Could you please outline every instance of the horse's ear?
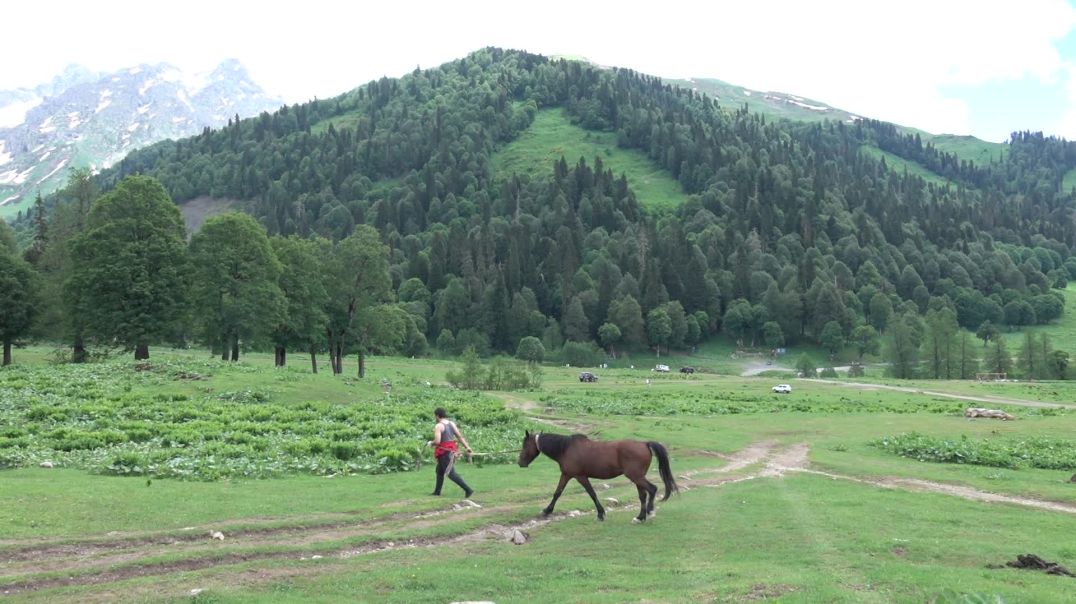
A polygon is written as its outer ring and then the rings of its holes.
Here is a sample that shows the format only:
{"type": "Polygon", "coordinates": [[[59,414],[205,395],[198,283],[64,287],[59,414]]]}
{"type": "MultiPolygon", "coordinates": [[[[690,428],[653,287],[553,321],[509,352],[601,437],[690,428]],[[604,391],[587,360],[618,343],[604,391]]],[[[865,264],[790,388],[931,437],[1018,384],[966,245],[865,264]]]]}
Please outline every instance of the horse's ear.
{"type": "Polygon", "coordinates": [[[529,430],[525,430],[525,437],[528,438],[530,437],[530,433],[529,430]]]}

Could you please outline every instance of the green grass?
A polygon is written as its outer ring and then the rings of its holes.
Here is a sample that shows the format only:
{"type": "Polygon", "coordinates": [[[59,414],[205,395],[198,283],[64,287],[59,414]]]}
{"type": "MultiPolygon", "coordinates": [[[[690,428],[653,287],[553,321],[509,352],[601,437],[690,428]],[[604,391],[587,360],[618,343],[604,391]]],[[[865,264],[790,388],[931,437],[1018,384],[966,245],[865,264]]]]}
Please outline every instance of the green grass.
{"type": "Polygon", "coordinates": [[[943,134],[936,135],[919,131],[924,144],[928,142],[940,151],[955,155],[960,159],[974,162],[978,166],[985,167],[991,163],[1000,161],[1007,150],[1007,145],[1002,143],[995,143],[982,140],[972,136],[966,136],[943,134]]]}
{"type": "Polygon", "coordinates": [[[743,601],[771,597],[800,602],[851,602],[932,601],[942,593],[996,595],[1009,602],[1064,601],[1071,594],[1068,580],[1039,573],[986,568],[1015,558],[1015,552],[1035,551],[1048,559],[1070,560],[1076,553],[1065,536],[1076,528],[1076,518],[966,502],[939,495],[904,493],[810,476],[794,476],[733,484],[719,489],[700,489],[663,505],[656,522],[632,527],[624,513],[613,513],[605,524],[582,518],[555,523],[532,535],[532,540],[522,548],[489,539],[440,549],[401,550],[344,561],[327,561],[316,576],[305,576],[298,562],[284,563],[295,575],[250,588],[207,573],[153,583],[162,594],[181,594],[189,584],[211,585],[201,597],[214,602],[302,602],[306,601],[437,602],[484,599],[498,602],[565,601],[608,602],[635,601],[743,601]]]}
{"type": "Polygon", "coordinates": [[[942,186],[949,184],[948,180],[915,162],[907,160],[898,156],[870,145],[863,145],[860,150],[880,160],[884,158],[889,168],[899,173],[906,171],[913,175],[919,176],[927,182],[942,186]]]}
{"type": "Polygon", "coordinates": [[[334,129],[338,131],[344,128],[355,128],[362,118],[364,114],[364,110],[355,110],[324,119],[310,126],[311,134],[318,135],[322,134],[328,130],[329,125],[333,125],[334,129]]]}
{"type": "Polygon", "coordinates": [[[672,208],[688,199],[677,181],[665,170],[639,151],[617,147],[615,133],[589,131],[572,124],[561,109],[543,109],[537,113],[531,126],[516,139],[494,154],[492,161],[495,177],[504,179],[515,173],[542,178],[552,175],[553,163],[563,156],[570,166],[576,164],[581,156],[592,166],[595,156],[600,157],[606,168],[611,169],[616,176],[626,173],[630,187],[642,206],[650,208],[672,208]]]}
{"type": "MultiPolygon", "coordinates": [[[[464,600],[525,601],[737,601],[769,597],[797,601],[932,601],[942,593],[998,595],[1006,601],[1062,601],[1071,591],[1066,579],[1023,571],[988,569],[1029,551],[1074,567],[1076,516],[1007,505],[978,503],[947,495],[878,488],[868,484],[795,473],[708,488],[699,485],[661,505],[656,521],[633,527],[624,511],[612,511],[606,523],[594,523],[591,501],[574,482],[558,504],[559,511],[582,510],[585,515],[530,530],[530,542],[516,548],[494,534],[434,548],[399,549],[345,559],[333,558],[332,552],[366,543],[450,536],[528,520],[547,501],[559,475],[555,462],[542,458],[525,470],[511,465],[459,465],[483,509],[417,521],[414,513],[447,509],[462,494],[449,484],[444,498],[430,498],[431,468],[385,475],[285,476],[269,479],[229,478],[211,482],[105,476],[64,468],[0,469],[0,584],[22,577],[63,577],[91,571],[230,554],[255,556],[249,561],[96,585],[49,589],[20,596],[29,601],[188,600],[191,588],[205,589],[196,602],[307,601],[440,602],[464,600]],[[5,562],[4,552],[44,540],[82,543],[130,538],[146,555],[78,556],[82,569],[64,570],[64,553],[36,569],[31,562],[5,562]],[[141,546],[138,539],[188,535],[216,530],[235,536],[222,543],[185,540],[185,545],[141,546]],[[277,541],[244,543],[241,531],[256,527],[288,528],[277,541]],[[325,554],[321,561],[299,560],[313,553],[325,554]]],[[[530,424],[546,431],[586,430],[597,437],[658,440],[670,448],[674,474],[726,464],[713,454],[731,454],[753,443],[807,444],[813,468],[868,480],[896,477],[951,483],[999,493],[1076,503],[1068,472],[1022,467],[1008,468],[920,462],[879,449],[870,443],[887,435],[916,432],[930,439],[1017,442],[1028,437],[1070,443],[1076,431],[1076,413],[1010,407],[1018,421],[966,420],[959,413],[964,404],[926,394],[851,389],[831,384],[795,381],[792,396],[771,395],[772,379],[650,373],[649,367],[600,369],[597,384],[579,384],[575,368],[547,366],[541,391],[491,394],[556,425],[530,424]]],[[[292,358],[293,369],[275,370],[267,354],[249,354],[237,367],[210,359],[205,353],[155,350],[150,363],[187,368],[203,364],[207,380],[165,380],[159,372],[131,373],[126,360],[97,366],[96,383],[63,379],[71,368],[49,366],[47,348],[17,349],[18,368],[0,370],[4,383],[39,371],[57,378],[43,381],[40,396],[77,398],[82,393],[122,391],[121,397],[186,394],[190,405],[218,406],[220,392],[264,391],[285,408],[315,398],[348,408],[387,399],[379,382],[392,381],[392,397],[426,393],[425,380],[441,385],[452,362],[373,357],[366,380],[355,379],[353,357],[346,376],[308,375],[306,358],[292,358]]],[[[634,487],[619,477],[599,494],[634,503],[634,487]]],[[[476,450],[517,447],[518,434],[509,446],[472,436],[476,450]]],[[[1022,398],[1051,399],[1051,393],[1015,383],[1022,398]]],[[[698,353],[727,358],[732,344],[716,342],[698,353]]],[[[964,383],[928,382],[932,390],[955,391],[964,383]]],[[[242,409],[267,403],[230,401],[225,404],[242,409]]]]}
{"type": "Polygon", "coordinates": [[[1070,170],[1064,175],[1062,183],[1062,193],[1070,193],[1076,186],[1076,168],[1070,170]]]}
{"type": "Polygon", "coordinates": [[[1065,309],[1062,315],[1056,322],[1045,325],[1031,326],[1024,330],[1003,332],[1006,345],[1014,357],[1022,344],[1024,331],[1029,331],[1034,334],[1045,333],[1049,334],[1053,348],[1067,351],[1076,356],[1076,283],[1070,283],[1065,290],[1060,290],[1065,298],[1065,309]]]}

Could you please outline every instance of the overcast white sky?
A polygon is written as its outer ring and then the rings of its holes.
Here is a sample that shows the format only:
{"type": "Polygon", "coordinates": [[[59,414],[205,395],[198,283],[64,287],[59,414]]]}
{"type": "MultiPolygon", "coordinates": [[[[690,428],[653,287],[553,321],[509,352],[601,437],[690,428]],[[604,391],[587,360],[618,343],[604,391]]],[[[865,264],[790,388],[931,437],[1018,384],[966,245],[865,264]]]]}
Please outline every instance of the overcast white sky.
{"type": "Polygon", "coordinates": [[[754,89],[775,90],[810,97],[856,113],[936,132],[969,134],[1001,142],[1014,130],[1031,129],[1076,138],[1076,8],[1062,0],[973,1],[907,0],[903,2],[738,0],[734,2],[534,2],[329,2],[324,0],[244,2],[190,0],[183,2],[17,0],[4,4],[4,42],[0,57],[0,89],[35,85],[52,77],[71,62],[102,71],[163,60],[188,70],[205,70],[227,57],[239,58],[263,87],[290,102],[334,95],[383,75],[400,76],[417,66],[431,67],[489,44],[547,54],[579,54],[605,65],[623,66],[666,77],[714,77],[754,89]]]}

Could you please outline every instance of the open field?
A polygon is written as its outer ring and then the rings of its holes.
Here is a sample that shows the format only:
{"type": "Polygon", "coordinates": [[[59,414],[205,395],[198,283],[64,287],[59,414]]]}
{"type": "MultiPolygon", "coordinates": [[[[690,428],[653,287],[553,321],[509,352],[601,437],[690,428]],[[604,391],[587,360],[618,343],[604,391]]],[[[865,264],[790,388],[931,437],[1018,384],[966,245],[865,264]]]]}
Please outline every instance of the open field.
{"type": "MultiPolygon", "coordinates": [[[[507,462],[458,466],[477,493],[470,505],[450,483],[443,498],[429,497],[432,474],[427,464],[417,470],[343,465],[327,476],[283,463],[274,478],[254,479],[231,473],[212,480],[113,476],[79,460],[50,469],[37,467],[38,457],[0,474],[0,592],[24,601],[190,601],[218,602],[305,601],[441,602],[461,600],[527,601],[749,601],[769,598],[796,602],[1061,602],[1072,594],[1071,578],[995,567],[1028,552],[1075,567],[1076,490],[1066,456],[1076,451],[1076,410],[996,405],[1019,417],[1013,422],[964,419],[964,402],[940,396],[795,380],[793,395],[772,395],[769,378],[666,374],[623,368],[599,370],[600,382],[580,385],[573,368],[547,367],[541,391],[464,395],[442,386],[451,362],[372,357],[367,379],[355,379],[353,357],[341,376],[307,374],[309,361],[297,354],[288,370],[275,370],[268,355],[251,354],[235,366],[200,353],[153,351],[151,371],[124,360],[77,368],[47,365],[47,349],[16,350],[17,367],[0,370],[0,396],[8,409],[72,405],[85,411],[83,419],[17,416],[3,425],[46,434],[60,425],[90,430],[90,423],[108,417],[109,402],[151,407],[157,396],[196,410],[273,410],[276,415],[311,406],[325,410],[323,437],[331,441],[335,414],[345,423],[394,421],[414,415],[398,436],[422,448],[425,407],[446,404],[479,452],[503,452],[500,461],[513,461],[523,427],[557,432],[584,431],[596,438],[636,438],[666,443],[682,493],[659,505],[658,517],[640,526],[629,523],[638,506],[634,488],[624,478],[594,482],[610,513],[605,523],[597,523],[588,496],[573,481],[550,518],[537,516],[556,484],[557,465],[544,457],[525,470],[507,462]],[[921,441],[1003,445],[1016,452],[1029,436],[1054,448],[1050,470],[1016,462],[1005,467],[920,461],[885,450],[877,441],[914,433],[921,441]],[[465,418],[470,404],[503,411],[491,432],[465,418]],[[528,535],[525,545],[511,545],[503,535],[514,528],[528,535]],[[29,388],[39,401],[8,404],[21,398],[29,388]],[[201,379],[174,379],[180,371],[201,379]]],[[[1048,392],[1016,384],[1021,399],[1052,401],[1048,392]]],[[[929,381],[932,391],[959,393],[972,384],[929,381]]],[[[368,442],[365,428],[339,442],[368,442]]],[[[294,449],[279,449],[278,458],[301,457],[294,449]]],[[[161,419],[159,430],[186,422],[161,419]]]]}
{"type": "Polygon", "coordinates": [[[552,174],[553,164],[563,156],[570,166],[575,165],[582,156],[591,167],[595,157],[600,157],[606,169],[611,169],[616,177],[625,172],[630,186],[642,206],[650,208],[673,208],[685,201],[687,197],[677,181],[664,169],[639,150],[618,148],[614,133],[589,131],[572,124],[560,108],[539,110],[531,126],[516,139],[494,154],[492,161],[495,175],[499,178],[507,178],[513,173],[544,176],[552,174]]]}

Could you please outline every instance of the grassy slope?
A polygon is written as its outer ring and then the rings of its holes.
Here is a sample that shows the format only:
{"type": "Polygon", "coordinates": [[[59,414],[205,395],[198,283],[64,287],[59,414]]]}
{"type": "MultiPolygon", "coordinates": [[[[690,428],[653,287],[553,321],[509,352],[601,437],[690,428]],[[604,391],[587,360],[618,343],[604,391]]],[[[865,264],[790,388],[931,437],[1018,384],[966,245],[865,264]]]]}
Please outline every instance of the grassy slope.
{"type": "Polygon", "coordinates": [[[892,169],[900,173],[906,170],[910,173],[923,178],[926,182],[944,186],[950,182],[941,176],[929,170],[917,163],[903,158],[873,146],[865,145],[860,148],[862,152],[864,152],[878,159],[884,158],[888,166],[892,169]]]}
{"type": "Polygon", "coordinates": [[[563,156],[570,165],[574,165],[582,156],[591,166],[596,156],[600,157],[606,168],[612,170],[616,176],[626,173],[630,186],[643,206],[651,208],[676,207],[688,198],[677,181],[640,151],[617,148],[614,133],[588,131],[572,124],[560,109],[546,109],[538,112],[531,126],[516,139],[495,153],[492,161],[495,175],[499,178],[506,178],[513,173],[544,177],[552,173],[552,164],[563,156]]]}
{"type": "Polygon", "coordinates": [[[1076,168],[1075,168],[1068,171],[1064,176],[1062,184],[1062,192],[1066,193],[1072,191],[1076,186],[1076,168]]]}
{"type": "MultiPolygon", "coordinates": [[[[1026,331],[1030,331],[1034,334],[1048,333],[1051,339],[1051,343],[1054,348],[1064,350],[1076,356],[1076,283],[1070,283],[1063,293],[1065,297],[1065,311],[1057,322],[1046,325],[1029,327],[1026,331]]],[[[1016,354],[1023,342],[1023,331],[1014,331],[1003,334],[1010,353],[1016,354]]]]}
{"type": "Polygon", "coordinates": [[[938,150],[956,155],[959,159],[972,161],[978,165],[987,165],[1002,158],[1007,148],[1006,144],[989,142],[970,136],[949,135],[947,134],[935,135],[912,129],[908,130],[920,133],[924,143],[931,142],[938,150]]]}

